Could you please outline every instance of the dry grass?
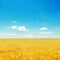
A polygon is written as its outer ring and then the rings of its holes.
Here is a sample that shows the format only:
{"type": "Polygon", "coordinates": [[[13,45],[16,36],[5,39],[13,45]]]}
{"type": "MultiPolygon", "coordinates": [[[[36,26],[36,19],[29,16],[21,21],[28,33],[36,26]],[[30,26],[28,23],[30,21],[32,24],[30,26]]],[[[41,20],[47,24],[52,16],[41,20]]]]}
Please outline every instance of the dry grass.
{"type": "Polygon", "coordinates": [[[28,39],[0,39],[0,60],[60,60],[60,39],[57,38],[53,39],[55,38],[48,39],[50,38],[45,39],[47,38],[43,39],[37,39],[32,38],[28,39]]]}

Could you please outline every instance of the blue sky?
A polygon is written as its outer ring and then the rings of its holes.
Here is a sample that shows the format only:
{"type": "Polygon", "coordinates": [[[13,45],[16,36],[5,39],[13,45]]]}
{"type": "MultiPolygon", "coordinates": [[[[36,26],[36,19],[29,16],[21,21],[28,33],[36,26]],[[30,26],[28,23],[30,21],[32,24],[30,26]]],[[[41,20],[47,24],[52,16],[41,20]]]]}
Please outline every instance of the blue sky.
{"type": "Polygon", "coordinates": [[[38,37],[42,38],[46,38],[44,37],[49,38],[55,38],[53,37],[59,38],[60,36],[60,0],[0,0],[0,37],[3,38],[7,38],[5,37],[9,38],[7,37],[12,38],[23,38],[28,37],[26,38],[32,37],[30,38],[35,37],[40,38],[38,37]]]}

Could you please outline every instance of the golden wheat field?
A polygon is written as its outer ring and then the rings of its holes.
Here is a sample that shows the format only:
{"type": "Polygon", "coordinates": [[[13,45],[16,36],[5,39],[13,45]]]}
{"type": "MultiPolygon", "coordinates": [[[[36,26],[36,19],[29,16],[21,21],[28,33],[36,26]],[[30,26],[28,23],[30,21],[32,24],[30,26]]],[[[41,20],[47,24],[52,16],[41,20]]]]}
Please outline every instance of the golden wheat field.
{"type": "Polygon", "coordinates": [[[0,39],[0,60],[60,60],[60,38],[23,38],[19,39],[15,38],[16,39],[10,38],[11,39],[7,38],[7,40],[5,37],[4,39],[0,39]]]}

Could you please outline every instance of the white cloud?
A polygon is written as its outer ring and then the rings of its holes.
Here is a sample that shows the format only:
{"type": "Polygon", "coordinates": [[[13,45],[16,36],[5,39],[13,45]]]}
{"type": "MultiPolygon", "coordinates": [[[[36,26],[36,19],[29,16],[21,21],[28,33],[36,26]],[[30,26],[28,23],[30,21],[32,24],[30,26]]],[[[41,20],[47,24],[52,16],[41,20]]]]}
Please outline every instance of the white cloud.
{"type": "Polygon", "coordinates": [[[48,30],[48,28],[47,27],[44,27],[40,28],[40,30],[48,30]]]}
{"type": "Polygon", "coordinates": [[[6,35],[5,36],[9,33],[5,32],[1,32],[3,33],[0,33],[0,36],[6,35]]]}
{"type": "Polygon", "coordinates": [[[11,26],[8,26],[8,28],[15,29],[17,29],[17,26],[15,25],[11,26]]]}
{"type": "Polygon", "coordinates": [[[9,34],[6,32],[2,32],[4,33],[0,33],[3,34],[9,34]]]}
{"type": "Polygon", "coordinates": [[[28,31],[25,26],[19,26],[17,29],[21,31],[28,31]]]}
{"type": "Polygon", "coordinates": [[[39,34],[48,35],[46,34],[51,34],[53,32],[39,32],[39,34]]]}
{"type": "Polygon", "coordinates": [[[18,35],[14,33],[12,33],[11,33],[4,32],[0,33],[0,35],[8,36],[9,35],[18,35]]]}
{"type": "Polygon", "coordinates": [[[16,26],[11,26],[12,29],[16,29],[18,27],[16,26]]]}
{"type": "Polygon", "coordinates": [[[18,35],[13,33],[8,33],[8,35],[14,35],[12,36],[18,35]]]}
{"type": "Polygon", "coordinates": [[[32,37],[34,36],[31,34],[26,34],[23,36],[32,37]]]}
{"type": "Polygon", "coordinates": [[[3,33],[0,33],[0,36],[5,37],[3,36],[8,37],[20,37],[29,38],[34,36],[31,34],[24,34],[16,33],[18,34],[14,33],[10,32],[12,33],[5,32],[1,32],[3,33]]]}
{"type": "Polygon", "coordinates": [[[14,25],[12,26],[8,26],[8,28],[15,29],[21,31],[28,31],[28,29],[24,26],[20,26],[14,25]]]}

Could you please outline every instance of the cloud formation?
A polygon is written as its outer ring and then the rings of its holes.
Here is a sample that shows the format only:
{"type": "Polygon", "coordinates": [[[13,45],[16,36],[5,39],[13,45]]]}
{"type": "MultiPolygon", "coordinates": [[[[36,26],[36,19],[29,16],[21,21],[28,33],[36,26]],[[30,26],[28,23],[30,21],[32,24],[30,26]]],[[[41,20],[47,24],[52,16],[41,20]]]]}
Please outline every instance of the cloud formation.
{"type": "Polygon", "coordinates": [[[24,26],[20,26],[14,25],[12,26],[8,26],[8,28],[15,29],[19,31],[28,31],[28,29],[24,26]]]}
{"type": "Polygon", "coordinates": [[[16,29],[22,31],[26,31],[27,30],[25,26],[20,26],[16,29]]]}
{"type": "Polygon", "coordinates": [[[13,35],[18,35],[14,33],[11,33],[3,32],[1,33],[0,34],[1,35],[6,35],[4,36],[8,35],[7,36],[11,35],[15,36],[13,35]]]}
{"type": "Polygon", "coordinates": [[[29,37],[33,37],[33,35],[31,34],[26,34],[23,36],[29,37]]]}
{"type": "Polygon", "coordinates": [[[39,32],[39,34],[48,35],[46,34],[51,34],[51,32],[39,32]]]}
{"type": "Polygon", "coordinates": [[[48,30],[48,28],[46,27],[41,27],[40,30],[48,30]]]}
{"type": "Polygon", "coordinates": [[[17,29],[17,26],[11,26],[11,29],[17,29]]]}

